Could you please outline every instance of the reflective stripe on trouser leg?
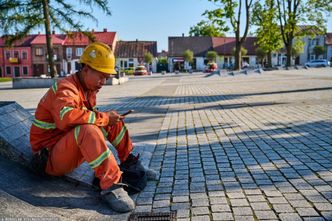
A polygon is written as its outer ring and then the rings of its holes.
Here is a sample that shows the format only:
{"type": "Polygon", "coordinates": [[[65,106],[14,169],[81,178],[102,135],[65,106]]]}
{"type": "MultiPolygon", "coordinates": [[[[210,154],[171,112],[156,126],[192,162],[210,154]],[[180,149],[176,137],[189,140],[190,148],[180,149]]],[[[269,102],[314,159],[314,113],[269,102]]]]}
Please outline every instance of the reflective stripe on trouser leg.
{"type": "Polygon", "coordinates": [[[121,121],[116,124],[111,126],[104,127],[108,134],[108,139],[112,144],[118,152],[118,156],[121,162],[124,162],[127,158],[129,154],[132,151],[133,147],[132,142],[129,136],[129,133],[127,129],[122,121],[121,121]]]}
{"type": "Polygon", "coordinates": [[[120,180],[121,176],[121,172],[113,155],[109,150],[107,146],[102,132],[96,125],[84,124],[79,127],[80,129],[75,128],[69,132],[52,148],[51,153],[50,167],[46,172],[52,175],[63,175],[70,172],[81,164],[82,162],[87,161],[94,170],[95,172],[95,176],[100,179],[100,185],[102,189],[107,189],[120,180]]]}

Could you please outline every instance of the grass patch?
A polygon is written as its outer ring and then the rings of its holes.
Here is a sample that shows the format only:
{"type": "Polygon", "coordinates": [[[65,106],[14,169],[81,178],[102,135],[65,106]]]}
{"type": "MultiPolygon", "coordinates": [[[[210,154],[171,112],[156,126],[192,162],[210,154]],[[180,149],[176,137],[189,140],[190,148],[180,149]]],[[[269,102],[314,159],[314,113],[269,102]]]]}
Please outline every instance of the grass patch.
{"type": "Polygon", "coordinates": [[[1,79],[0,77],[0,82],[7,82],[12,81],[12,78],[6,77],[2,77],[1,79]]]}

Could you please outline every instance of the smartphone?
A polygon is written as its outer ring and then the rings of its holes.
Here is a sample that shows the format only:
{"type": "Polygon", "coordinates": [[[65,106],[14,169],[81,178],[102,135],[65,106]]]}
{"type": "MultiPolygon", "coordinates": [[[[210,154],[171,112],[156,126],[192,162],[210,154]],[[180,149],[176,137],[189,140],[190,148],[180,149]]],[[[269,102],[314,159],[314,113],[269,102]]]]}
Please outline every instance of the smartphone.
{"type": "Polygon", "coordinates": [[[122,114],[121,115],[121,116],[125,116],[135,111],[133,110],[128,110],[128,111],[122,114]]]}

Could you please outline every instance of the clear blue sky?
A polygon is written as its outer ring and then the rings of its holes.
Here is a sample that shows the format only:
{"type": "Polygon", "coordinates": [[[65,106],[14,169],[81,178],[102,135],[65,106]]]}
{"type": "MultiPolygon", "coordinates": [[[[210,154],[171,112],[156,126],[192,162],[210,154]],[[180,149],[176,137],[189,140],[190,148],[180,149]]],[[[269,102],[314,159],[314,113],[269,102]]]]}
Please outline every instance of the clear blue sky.
{"type": "Polygon", "coordinates": [[[168,50],[168,36],[180,36],[183,34],[188,35],[190,27],[193,26],[204,18],[200,15],[207,9],[211,9],[214,5],[207,0],[110,0],[110,6],[113,16],[106,16],[99,10],[95,10],[94,16],[98,19],[98,25],[91,21],[86,21],[84,25],[89,28],[95,28],[95,30],[101,30],[106,27],[109,31],[116,31],[119,39],[122,40],[150,40],[157,41],[158,45],[158,51],[164,50],[168,50]]]}

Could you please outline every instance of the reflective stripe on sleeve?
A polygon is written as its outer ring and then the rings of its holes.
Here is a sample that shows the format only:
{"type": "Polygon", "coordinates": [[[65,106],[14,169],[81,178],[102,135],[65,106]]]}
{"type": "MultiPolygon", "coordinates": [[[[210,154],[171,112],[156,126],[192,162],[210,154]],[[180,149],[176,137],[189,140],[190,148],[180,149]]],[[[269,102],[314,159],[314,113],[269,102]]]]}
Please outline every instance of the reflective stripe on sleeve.
{"type": "Polygon", "coordinates": [[[56,81],[52,86],[52,89],[54,93],[55,94],[58,88],[57,83],[56,81]]]}
{"type": "Polygon", "coordinates": [[[51,129],[55,129],[56,127],[55,123],[51,123],[42,121],[35,119],[34,118],[33,125],[34,125],[39,128],[48,130],[51,129]]]}
{"type": "Polygon", "coordinates": [[[94,124],[96,120],[96,116],[95,112],[91,111],[89,116],[88,123],[89,124],[94,124]]]}
{"type": "Polygon", "coordinates": [[[78,127],[75,127],[74,134],[75,140],[78,145],[78,138],[80,131],[80,126],[76,126],[78,127]]]}
{"type": "Polygon", "coordinates": [[[105,138],[107,139],[108,135],[108,132],[103,128],[105,127],[101,127],[101,130],[105,138]]]}
{"type": "Polygon", "coordinates": [[[72,107],[63,107],[60,112],[60,118],[62,121],[65,114],[73,109],[72,107]]]}
{"type": "Polygon", "coordinates": [[[111,153],[111,152],[107,147],[107,150],[105,151],[99,156],[94,160],[90,162],[89,163],[90,167],[93,169],[97,167],[101,164],[103,163],[103,161],[109,157],[111,153]]]}
{"type": "Polygon", "coordinates": [[[114,147],[115,147],[120,143],[124,136],[127,130],[128,129],[124,126],[123,126],[120,132],[115,139],[111,142],[114,147]]]}

